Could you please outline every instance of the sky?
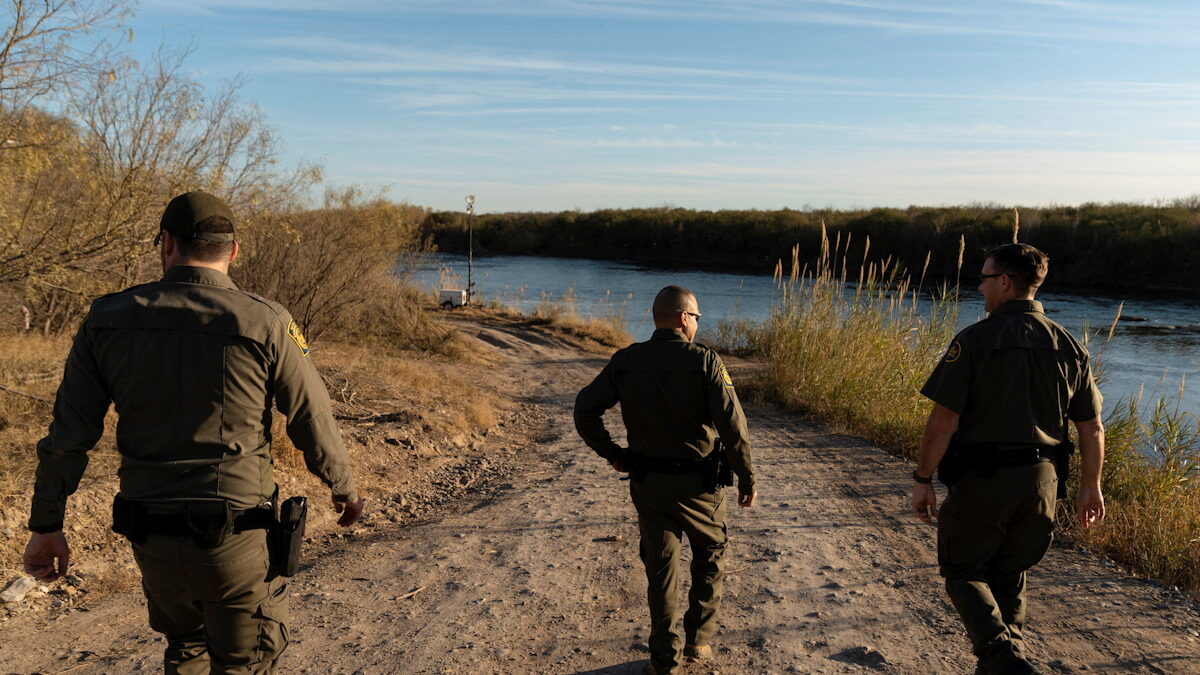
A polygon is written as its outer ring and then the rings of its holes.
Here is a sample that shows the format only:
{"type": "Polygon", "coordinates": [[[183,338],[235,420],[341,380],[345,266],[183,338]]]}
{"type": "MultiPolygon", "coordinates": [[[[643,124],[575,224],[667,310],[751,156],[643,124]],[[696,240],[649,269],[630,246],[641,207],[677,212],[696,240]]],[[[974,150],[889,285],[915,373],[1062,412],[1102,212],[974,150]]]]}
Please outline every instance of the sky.
{"type": "Polygon", "coordinates": [[[473,2],[426,0],[144,0],[130,22],[135,52],[146,56],[161,45],[193,48],[186,67],[207,86],[243,77],[242,99],[259,105],[283,141],[283,164],[319,163],[330,186],[356,185],[438,211],[462,209],[466,194],[476,194],[478,213],[667,206],[701,209],[855,208],[982,203],[1031,206],[1119,201],[1153,202],[1200,194],[1200,5],[1190,1],[974,0],[480,0],[473,2]]]}

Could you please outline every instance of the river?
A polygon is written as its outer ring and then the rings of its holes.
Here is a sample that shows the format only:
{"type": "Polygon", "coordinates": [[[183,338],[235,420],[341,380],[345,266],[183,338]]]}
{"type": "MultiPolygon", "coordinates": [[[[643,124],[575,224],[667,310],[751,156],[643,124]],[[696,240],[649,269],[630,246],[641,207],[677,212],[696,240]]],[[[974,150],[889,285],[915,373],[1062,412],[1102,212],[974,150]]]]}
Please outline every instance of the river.
{"type": "MultiPolygon", "coordinates": [[[[766,317],[775,298],[771,276],[742,273],[655,269],[624,262],[520,256],[475,257],[473,274],[477,294],[484,301],[495,300],[528,313],[539,303],[571,303],[581,316],[621,315],[635,339],[646,339],[654,328],[648,309],[657,290],[669,284],[683,284],[697,294],[702,315],[700,341],[724,319],[759,321],[766,317]]],[[[1112,340],[1094,337],[1089,348],[1102,361],[1106,377],[1102,385],[1106,410],[1144,389],[1148,397],[1163,394],[1175,398],[1182,379],[1190,382],[1200,368],[1200,303],[1192,299],[1154,297],[1142,295],[1084,295],[1052,292],[1052,274],[1049,289],[1038,294],[1049,316],[1079,337],[1085,331],[1106,333],[1120,304],[1124,303],[1122,314],[1127,320],[1119,322],[1112,340]]],[[[467,256],[452,254],[430,254],[411,273],[419,288],[451,287],[466,288],[467,256]]],[[[963,327],[983,317],[982,297],[972,289],[964,292],[958,320],[963,327]]],[[[1188,386],[1180,402],[1182,409],[1200,413],[1200,391],[1188,386]]]]}

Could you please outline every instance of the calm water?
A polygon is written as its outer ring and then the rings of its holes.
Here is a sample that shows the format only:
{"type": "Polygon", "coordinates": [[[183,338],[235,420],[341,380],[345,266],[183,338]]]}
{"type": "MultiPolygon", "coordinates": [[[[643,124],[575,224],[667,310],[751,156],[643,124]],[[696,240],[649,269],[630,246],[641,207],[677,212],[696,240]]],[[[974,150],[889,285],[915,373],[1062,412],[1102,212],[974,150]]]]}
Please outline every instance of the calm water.
{"type": "MultiPolygon", "coordinates": [[[[586,316],[621,314],[635,339],[646,339],[654,328],[648,307],[659,289],[670,284],[682,284],[697,293],[702,318],[700,340],[723,319],[761,320],[766,316],[774,298],[771,276],[738,273],[651,269],[627,263],[519,256],[475,258],[474,277],[476,292],[485,300],[497,300],[527,312],[541,302],[573,302],[577,312],[586,316]]],[[[1182,377],[1190,382],[1200,368],[1200,301],[1189,299],[1077,295],[1044,291],[1038,294],[1050,317],[1080,337],[1084,329],[1106,331],[1120,303],[1124,301],[1123,316],[1144,321],[1121,321],[1111,342],[1093,341],[1091,350],[1102,355],[1108,378],[1103,387],[1107,408],[1144,387],[1147,394],[1163,393],[1175,396],[1182,377]]],[[[437,253],[428,257],[414,273],[417,284],[432,289],[447,280],[447,287],[465,288],[467,273],[466,256],[437,253]]],[[[959,319],[963,327],[983,317],[982,298],[973,291],[965,293],[959,319]]],[[[1200,413],[1200,389],[1189,385],[1184,392],[1182,408],[1200,413]]]]}

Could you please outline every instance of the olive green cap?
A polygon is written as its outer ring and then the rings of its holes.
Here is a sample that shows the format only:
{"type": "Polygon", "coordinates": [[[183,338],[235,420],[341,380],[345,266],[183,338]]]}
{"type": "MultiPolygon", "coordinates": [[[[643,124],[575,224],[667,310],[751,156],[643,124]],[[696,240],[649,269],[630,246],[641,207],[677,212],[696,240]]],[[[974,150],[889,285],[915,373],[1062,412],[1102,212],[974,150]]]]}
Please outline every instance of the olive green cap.
{"type": "Polygon", "coordinates": [[[170,201],[165,209],[160,222],[160,229],[179,235],[195,239],[218,242],[234,241],[233,215],[228,206],[220,199],[206,192],[197,190],[180,195],[170,201]],[[207,220],[215,216],[222,217],[224,221],[211,222],[207,220]]]}

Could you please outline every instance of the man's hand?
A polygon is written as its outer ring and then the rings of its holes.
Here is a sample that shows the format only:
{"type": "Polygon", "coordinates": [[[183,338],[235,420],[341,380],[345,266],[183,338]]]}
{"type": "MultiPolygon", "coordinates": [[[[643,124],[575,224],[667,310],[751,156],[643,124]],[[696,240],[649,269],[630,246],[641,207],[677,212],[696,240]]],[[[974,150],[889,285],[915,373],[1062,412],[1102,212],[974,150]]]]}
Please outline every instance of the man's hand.
{"type": "Polygon", "coordinates": [[[69,550],[64,533],[60,531],[52,533],[33,533],[24,553],[24,571],[39,580],[47,583],[58,579],[65,575],[69,567],[69,550]]]}
{"type": "Polygon", "coordinates": [[[612,468],[616,471],[620,473],[628,473],[628,469],[618,460],[610,460],[609,463],[612,468]]]}
{"type": "Polygon", "coordinates": [[[935,520],[938,514],[937,498],[932,484],[916,484],[912,493],[911,502],[913,513],[923,522],[930,525],[936,525],[935,520]]]}
{"type": "Polygon", "coordinates": [[[754,506],[757,495],[757,492],[753,492],[749,494],[739,494],[738,499],[738,503],[739,507],[749,508],[754,506]]]}
{"type": "Polygon", "coordinates": [[[364,509],[365,502],[362,497],[358,497],[354,502],[344,502],[334,501],[334,507],[337,512],[342,514],[337,523],[340,527],[349,527],[356,523],[361,516],[364,509]]]}
{"type": "Polygon", "coordinates": [[[1104,520],[1105,514],[1105,506],[1101,489],[1097,486],[1081,487],[1077,497],[1077,512],[1080,525],[1086,529],[1094,524],[1098,524],[1104,520]]]}

